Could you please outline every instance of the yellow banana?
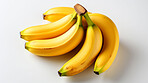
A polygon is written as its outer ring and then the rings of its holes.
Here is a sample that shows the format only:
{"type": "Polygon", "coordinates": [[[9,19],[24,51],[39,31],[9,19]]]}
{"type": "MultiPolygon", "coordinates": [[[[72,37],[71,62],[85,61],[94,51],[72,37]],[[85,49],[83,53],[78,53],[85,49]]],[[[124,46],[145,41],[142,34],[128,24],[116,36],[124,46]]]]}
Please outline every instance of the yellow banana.
{"type": "Polygon", "coordinates": [[[57,37],[52,39],[40,40],[34,40],[26,43],[26,49],[32,53],[40,56],[55,56],[59,55],[64,54],[72,50],[80,43],[83,38],[84,32],[81,22],[81,18],[82,17],[78,16],[78,19],[76,24],[71,27],[68,31],[60,36],[57,37]]]}
{"type": "MultiPolygon", "coordinates": [[[[102,45],[102,35],[100,30],[90,19],[87,12],[86,14],[83,13],[86,18],[88,23],[88,27],[86,33],[86,37],[83,45],[79,52],[71,59],[63,65],[63,66],[58,72],[60,76],[71,76],[77,74],[81,72],[91,65],[95,60],[95,59],[97,56],[97,55],[101,49],[102,45]]],[[[78,11],[77,9],[76,11],[78,11]]]]}
{"type": "Polygon", "coordinates": [[[54,7],[56,8],[52,8],[47,11],[43,14],[43,19],[46,20],[51,21],[49,22],[54,22],[66,16],[67,15],[72,14],[75,10],[73,8],[69,7],[54,7]]]}
{"type": "Polygon", "coordinates": [[[93,13],[95,14],[90,14],[90,17],[93,22],[101,29],[103,36],[103,41],[104,39],[103,46],[103,47],[97,59],[96,60],[94,69],[94,73],[98,74],[98,75],[103,72],[107,70],[110,67],[114,60],[116,56],[118,50],[119,44],[119,37],[117,29],[115,25],[112,20],[108,18],[108,17],[101,14],[93,13]]]}
{"type": "MultiPolygon", "coordinates": [[[[74,12],[75,11],[74,8],[68,7],[54,7],[56,8],[52,8],[45,12],[43,15],[44,20],[47,20],[51,22],[54,22],[66,16],[67,15],[68,15],[74,12]]],[[[82,23],[85,30],[87,27],[87,21],[86,23],[85,18],[82,18],[82,23]]],[[[89,11],[88,14],[91,14],[89,11]]]]}
{"type": "Polygon", "coordinates": [[[53,38],[58,36],[64,33],[73,26],[73,25],[76,21],[76,12],[75,12],[72,14],[68,15],[61,19],[55,22],[43,25],[35,26],[30,27],[25,29],[26,30],[21,31],[21,38],[22,38],[28,41],[33,40],[37,40],[44,39],[53,38]]]}

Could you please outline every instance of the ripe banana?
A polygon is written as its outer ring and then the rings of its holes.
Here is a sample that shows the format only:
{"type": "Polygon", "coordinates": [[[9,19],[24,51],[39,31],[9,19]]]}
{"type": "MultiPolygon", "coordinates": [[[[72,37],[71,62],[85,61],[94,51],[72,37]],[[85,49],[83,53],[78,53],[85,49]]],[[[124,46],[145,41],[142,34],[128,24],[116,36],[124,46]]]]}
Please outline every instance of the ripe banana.
{"type": "Polygon", "coordinates": [[[119,37],[117,29],[115,25],[112,20],[108,18],[108,17],[101,14],[93,13],[95,14],[90,14],[90,17],[93,22],[101,29],[103,36],[103,41],[104,39],[103,46],[103,47],[97,59],[96,60],[94,69],[94,73],[98,74],[98,75],[103,72],[107,70],[110,67],[114,60],[116,56],[118,50],[119,44],[119,37]]]}
{"type": "Polygon", "coordinates": [[[47,11],[43,14],[43,19],[46,20],[51,21],[49,22],[54,22],[66,16],[67,15],[72,14],[75,10],[73,8],[69,7],[54,7],[56,8],[52,8],[47,11]]]}
{"type": "Polygon", "coordinates": [[[44,39],[53,38],[58,36],[64,33],[73,26],[76,21],[76,12],[75,12],[72,14],[68,15],[61,19],[55,22],[43,25],[35,26],[30,27],[25,29],[26,30],[21,31],[21,38],[22,38],[28,41],[33,40],[37,40],[44,39]]]}
{"type": "MultiPolygon", "coordinates": [[[[51,22],[54,22],[66,16],[67,15],[68,15],[74,12],[75,11],[74,8],[68,7],[54,7],[56,8],[52,8],[45,12],[43,15],[44,20],[47,20],[51,22]]],[[[85,30],[87,27],[87,22],[86,22],[84,17],[82,17],[82,23],[85,30]]],[[[88,14],[91,14],[89,11],[88,14]]]]}
{"type": "Polygon", "coordinates": [[[42,40],[34,40],[26,43],[26,44],[25,48],[32,53],[40,56],[56,56],[67,53],[68,52],[72,50],[78,45],[79,45],[79,44],[83,38],[84,33],[84,29],[83,29],[81,21],[81,17],[79,16],[78,15],[78,19],[76,23],[77,24],[75,24],[65,33],[58,37],[50,39],[42,40]]]}
{"type": "MultiPolygon", "coordinates": [[[[71,59],[63,65],[63,66],[58,72],[60,76],[71,76],[77,74],[81,72],[91,65],[95,60],[95,59],[97,56],[97,55],[101,49],[102,45],[102,34],[100,30],[90,19],[87,12],[85,15],[84,13],[82,10],[81,13],[83,12],[84,16],[86,17],[88,23],[88,27],[86,33],[86,37],[83,45],[79,52],[71,59]]],[[[77,7],[75,7],[77,12],[78,12],[77,7]]]]}

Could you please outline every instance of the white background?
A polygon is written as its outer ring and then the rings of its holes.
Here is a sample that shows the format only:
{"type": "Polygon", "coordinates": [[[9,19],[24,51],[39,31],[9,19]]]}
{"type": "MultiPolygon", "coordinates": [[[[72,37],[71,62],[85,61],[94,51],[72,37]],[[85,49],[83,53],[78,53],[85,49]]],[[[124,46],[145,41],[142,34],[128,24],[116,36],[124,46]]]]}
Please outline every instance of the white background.
{"type": "Polygon", "coordinates": [[[54,82],[63,83],[148,83],[148,0],[78,0],[80,1],[74,0],[0,0],[0,83],[56,83],[54,82]],[[73,7],[77,3],[79,3],[86,7],[88,11],[104,14],[111,18],[114,21],[118,28],[120,39],[120,45],[118,53],[116,58],[109,70],[102,74],[98,76],[93,73],[93,66],[90,67],[83,72],[77,75],[70,77],[59,77],[57,72],[62,66],[65,62],[69,60],[72,56],[65,56],[53,57],[45,58],[36,56],[24,49],[24,45],[25,41],[20,38],[19,32],[27,27],[42,24],[49,23],[42,19],[42,14],[47,10],[54,7],[58,7],[62,6],[73,7]]]}

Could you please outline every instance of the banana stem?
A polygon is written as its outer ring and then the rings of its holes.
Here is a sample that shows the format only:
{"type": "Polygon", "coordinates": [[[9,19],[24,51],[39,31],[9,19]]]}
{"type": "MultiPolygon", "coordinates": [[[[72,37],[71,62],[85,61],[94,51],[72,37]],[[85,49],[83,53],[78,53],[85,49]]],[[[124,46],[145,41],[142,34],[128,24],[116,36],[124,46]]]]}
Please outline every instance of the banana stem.
{"type": "Polygon", "coordinates": [[[88,14],[88,12],[84,14],[84,16],[87,22],[88,26],[92,26],[95,25],[90,18],[88,14]]]}
{"type": "Polygon", "coordinates": [[[77,15],[78,19],[77,18],[78,22],[77,20],[79,26],[82,26],[82,16],[81,15],[77,15]]]}
{"type": "Polygon", "coordinates": [[[85,18],[88,24],[88,26],[91,26],[95,25],[90,18],[87,11],[82,5],[78,4],[77,3],[74,7],[75,11],[80,15],[83,15],[85,18]]]}
{"type": "Polygon", "coordinates": [[[72,16],[75,20],[77,17],[77,12],[73,11],[75,12],[72,14],[72,16]]]}

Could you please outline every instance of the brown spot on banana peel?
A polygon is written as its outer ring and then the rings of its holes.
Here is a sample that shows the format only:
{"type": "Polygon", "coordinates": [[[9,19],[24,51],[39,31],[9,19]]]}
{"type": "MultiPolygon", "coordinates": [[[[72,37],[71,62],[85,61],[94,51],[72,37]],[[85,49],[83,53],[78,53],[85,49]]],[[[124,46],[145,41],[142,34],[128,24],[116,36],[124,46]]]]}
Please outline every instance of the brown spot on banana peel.
{"type": "Polygon", "coordinates": [[[34,48],[32,49],[41,50],[46,50],[55,49],[53,48],[34,48]]]}
{"type": "Polygon", "coordinates": [[[66,69],[69,69],[69,67],[66,67],[66,69]]]}
{"type": "Polygon", "coordinates": [[[82,62],[81,65],[82,65],[86,62],[82,62]]]}
{"type": "Polygon", "coordinates": [[[73,70],[73,67],[71,66],[70,66],[66,67],[66,70],[70,69],[68,70],[73,70]]]}
{"type": "Polygon", "coordinates": [[[47,50],[52,49],[54,48],[38,48],[41,50],[47,50]]]}
{"type": "MultiPolygon", "coordinates": [[[[34,48],[32,49],[39,50],[46,50],[55,49],[57,47],[53,48],[34,48]]],[[[25,42],[25,48],[30,48],[32,47],[28,47],[25,42]]]]}

